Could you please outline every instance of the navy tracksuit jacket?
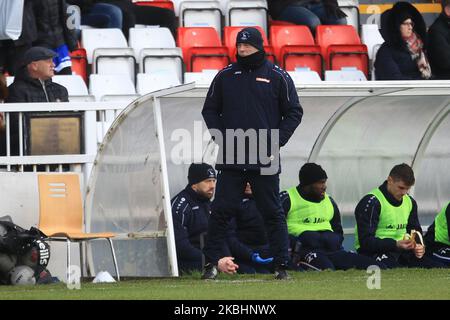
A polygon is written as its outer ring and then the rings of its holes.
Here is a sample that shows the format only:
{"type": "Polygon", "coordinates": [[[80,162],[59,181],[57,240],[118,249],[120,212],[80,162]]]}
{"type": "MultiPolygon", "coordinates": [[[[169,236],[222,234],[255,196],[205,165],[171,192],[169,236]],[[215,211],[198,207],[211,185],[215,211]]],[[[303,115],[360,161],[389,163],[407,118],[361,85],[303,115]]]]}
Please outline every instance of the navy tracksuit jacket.
{"type": "Polygon", "coordinates": [[[278,174],[280,170],[279,160],[279,147],[285,145],[299,124],[303,113],[293,81],[286,72],[266,59],[262,65],[254,69],[247,69],[236,63],[228,66],[217,74],[209,89],[202,112],[206,124],[214,138],[213,129],[221,133],[222,137],[214,139],[219,145],[220,151],[216,168],[219,172],[215,198],[208,232],[210,236],[204,251],[207,262],[216,263],[220,255],[220,249],[226,238],[228,224],[238,209],[247,181],[251,184],[255,200],[264,220],[275,265],[284,265],[288,259],[288,244],[286,223],[279,199],[279,179],[278,174]],[[247,133],[250,128],[259,133],[256,151],[247,139],[243,153],[244,163],[238,163],[235,143],[235,150],[226,150],[226,129],[236,130],[241,129],[247,133]],[[271,175],[262,175],[259,169],[263,167],[276,168],[271,175]],[[272,128],[279,131],[279,139],[274,139],[272,128]],[[264,161],[271,158],[268,162],[264,161]]]}

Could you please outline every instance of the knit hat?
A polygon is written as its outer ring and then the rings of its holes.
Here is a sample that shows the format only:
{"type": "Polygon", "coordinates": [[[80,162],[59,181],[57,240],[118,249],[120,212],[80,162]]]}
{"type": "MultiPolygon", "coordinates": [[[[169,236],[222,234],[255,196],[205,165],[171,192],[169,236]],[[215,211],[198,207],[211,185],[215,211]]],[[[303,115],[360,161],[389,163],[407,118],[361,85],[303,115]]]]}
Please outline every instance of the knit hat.
{"type": "Polygon", "coordinates": [[[301,168],[299,172],[299,177],[300,185],[304,186],[312,184],[320,180],[328,178],[326,173],[322,168],[321,166],[314,163],[305,163],[301,168]]]}
{"type": "Polygon", "coordinates": [[[192,185],[200,182],[204,180],[212,178],[216,179],[216,173],[214,169],[211,165],[204,163],[192,163],[189,168],[188,175],[188,181],[189,185],[192,185]]]}
{"type": "Polygon", "coordinates": [[[245,43],[249,44],[254,47],[260,51],[263,51],[264,49],[263,45],[263,41],[261,33],[256,28],[252,27],[246,27],[241,30],[237,35],[236,42],[236,47],[238,43],[245,43]]]}

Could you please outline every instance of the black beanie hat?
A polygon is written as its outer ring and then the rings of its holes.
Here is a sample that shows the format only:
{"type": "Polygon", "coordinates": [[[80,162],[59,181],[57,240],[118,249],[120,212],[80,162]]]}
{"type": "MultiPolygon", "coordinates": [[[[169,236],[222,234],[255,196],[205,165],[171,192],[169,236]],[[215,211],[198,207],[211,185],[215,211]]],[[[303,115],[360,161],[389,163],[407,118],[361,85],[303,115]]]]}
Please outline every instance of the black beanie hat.
{"type": "Polygon", "coordinates": [[[189,168],[188,177],[188,181],[189,185],[192,185],[200,182],[207,179],[212,178],[216,179],[216,173],[213,167],[210,165],[206,163],[192,163],[189,168]]]}
{"type": "Polygon", "coordinates": [[[299,177],[300,185],[302,186],[306,186],[314,183],[320,180],[328,178],[326,173],[322,168],[321,166],[314,163],[305,163],[301,168],[299,172],[299,177]]]}
{"type": "Polygon", "coordinates": [[[246,43],[251,45],[260,51],[263,51],[264,49],[263,45],[263,41],[261,33],[256,28],[252,27],[246,27],[241,30],[237,35],[236,42],[236,47],[238,43],[246,43]]]}

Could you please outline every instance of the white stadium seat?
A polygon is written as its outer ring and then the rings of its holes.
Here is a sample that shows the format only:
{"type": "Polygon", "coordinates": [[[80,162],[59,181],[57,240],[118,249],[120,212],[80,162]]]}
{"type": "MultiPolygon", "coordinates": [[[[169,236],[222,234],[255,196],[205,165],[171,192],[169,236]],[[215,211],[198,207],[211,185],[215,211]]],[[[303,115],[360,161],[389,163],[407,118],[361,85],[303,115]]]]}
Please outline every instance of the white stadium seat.
{"type": "Polygon", "coordinates": [[[180,26],[185,27],[214,27],[220,36],[222,32],[222,15],[221,6],[219,1],[213,0],[206,0],[202,1],[197,0],[195,1],[183,1],[180,5],[180,26]]]}
{"type": "Polygon", "coordinates": [[[307,83],[315,83],[320,82],[322,81],[319,75],[316,71],[311,71],[310,68],[298,68],[294,71],[290,71],[288,72],[292,79],[295,85],[299,84],[299,85],[307,83]]]}
{"type": "Polygon", "coordinates": [[[250,26],[259,25],[268,35],[268,12],[267,1],[263,0],[230,0],[228,3],[227,10],[225,14],[226,26],[250,26]]]}
{"type": "Polygon", "coordinates": [[[325,73],[325,81],[339,81],[337,82],[346,81],[365,81],[367,80],[363,72],[353,67],[347,67],[345,68],[341,68],[341,70],[326,70],[325,73]]]}
{"type": "Polygon", "coordinates": [[[92,73],[97,74],[120,74],[125,75],[129,77],[134,84],[136,70],[135,72],[136,61],[134,51],[132,48],[96,48],[93,54],[92,73]]]}
{"type": "Polygon", "coordinates": [[[89,80],[89,93],[95,96],[97,101],[101,101],[101,98],[105,95],[132,95],[136,94],[135,88],[132,81],[128,77],[121,75],[111,75],[95,74],[91,74],[89,80]]]}
{"type": "Polygon", "coordinates": [[[136,86],[137,92],[141,95],[178,85],[182,84],[181,83],[176,73],[166,72],[162,72],[148,73],[147,74],[139,73],[137,76],[137,82],[136,86]]]}
{"type": "Polygon", "coordinates": [[[139,73],[152,73],[161,71],[165,71],[171,73],[176,73],[180,81],[183,82],[183,64],[182,53],[181,48],[164,48],[142,49],[139,61],[139,73]]]}
{"type": "Polygon", "coordinates": [[[145,48],[175,48],[176,46],[175,41],[172,34],[168,28],[162,27],[149,27],[147,28],[130,28],[129,39],[129,46],[134,49],[136,60],[139,60],[141,50],[145,48]]]}
{"type": "Polygon", "coordinates": [[[81,76],[77,75],[54,75],[56,76],[52,77],[52,81],[61,85],[65,87],[68,91],[69,96],[85,96],[89,94],[88,91],[86,84],[81,76]]]}
{"type": "Polygon", "coordinates": [[[82,47],[86,50],[88,62],[91,65],[93,61],[94,50],[98,48],[128,48],[127,42],[125,37],[120,29],[112,28],[95,28],[93,29],[81,29],[82,34],[81,41],[82,47]]]}

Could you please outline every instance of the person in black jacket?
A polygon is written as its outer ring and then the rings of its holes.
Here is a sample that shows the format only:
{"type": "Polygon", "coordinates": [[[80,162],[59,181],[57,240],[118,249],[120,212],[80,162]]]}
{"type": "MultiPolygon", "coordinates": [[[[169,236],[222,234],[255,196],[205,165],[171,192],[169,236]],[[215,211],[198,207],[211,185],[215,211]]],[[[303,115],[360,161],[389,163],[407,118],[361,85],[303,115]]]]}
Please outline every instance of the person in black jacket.
{"type": "Polygon", "coordinates": [[[450,267],[450,202],[447,202],[438,214],[432,224],[430,225],[424,238],[427,249],[427,254],[433,259],[449,267],[450,267]]]}
{"type": "Polygon", "coordinates": [[[365,269],[372,265],[377,265],[381,268],[387,268],[382,264],[378,263],[372,258],[345,251],[342,245],[344,238],[339,208],[333,198],[326,193],[328,176],[319,164],[312,163],[305,163],[299,171],[299,185],[284,191],[280,194],[283,208],[287,218],[288,231],[293,243],[294,250],[292,260],[293,267],[308,270],[322,270],[326,269],[337,270],[346,270],[352,268],[365,269]]]}
{"type": "Polygon", "coordinates": [[[355,231],[355,247],[360,254],[368,255],[385,264],[388,268],[405,267],[422,267],[427,268],[443,266],[425,256],[425,244],[405,238],[405,234],[410,234],[412,230],[422,233],[422,229],[418,217],[416,201],[407,193],[415,183],[414,172],[409,165],[403,163],[393,167],[386,181],[380,186],[372,190],[360,200],[355,209],[356,226],[355,231]]]}
{"type": "Polygon", "coordinates": [[[374,66],[376,80],[419,80],[430,79],[432,75],[425,48],[427,39],[426,26],[423,18],[418,10],[414,6],[407,2],[397,2],[392,8],[384,12],[381,16],[381,34],[385,41],[377,52],[374,66]]]}
{"type": "MultiPolygon", "coordinates": [[[[68,102],[68,92],[65,87],[52,81],[54,74],[54,64],[53,59],[56,55],[55,51],[42,47],[31,47],[25,54],[21,62],[21,66],[18,71],[13,83],[8,88],[8,96],[6,99],[6,103],[33,102],[68,102]]],[[[18,155],[19,151],[18,140],[19,142],[18,115],[15,113],[10,113],[11,155],[18,155]]],[[[7,143],[2,139],[1,144],[7,143]]],[[[0,147],[2,151],[5,147],[0,147]]]]}
{"type": "Polygon", "coordinates": [[[0,72],[8,72],[9,75],[14,76],[17,70],[25,52],[32,47],[32,43],[37,39],[37,30],[33,7],[34,0],[25,0],[22,17],[22,32],[20,36],[17,40],[4,40],[0,41],[0,68],[0,72]]]}
{"type": "Polygon", "coordinates": [[[173,221],[178,264],[179,269],[183,272],[187,272],[196,270],[200,271],[202,267],[202,251],[201,251],[203,239],[207,231],[208,222],[211,211],[210,206],[210,201],[214,194],[216,179],[216,174],[212,166],[205,163],[198,164],[194,163],[189,166],[188,180],[189,182],[187,186],[171,200],[173,221]]]}
{"type": "Polygon", "coordinates": [[[313,35],[315,34],[316,27],[321,24],[336,25],[344,25],[347,23],[346,19],[346,15],[339,7],[337,0],[268,0],[268,8],[270,16],[275,20],[279,20],[294,23],[300,25],[305,25],[309,27],[313,35]]]}
{"type": "Polygon", "coordinates": [[[72,74],[71,65],[71,59],[69,53],[77,48],[77,42],[75,30],[75,25],[69,18],[67,11],[68,6],[65,0],[41,0],[37,1],[33,1],[33,8],[37,29],[37,39],[33,42],[33,46],[39,46],[54,50],[58,55],[54,57],[55,69],[55,73],[60,74],[72,74]]]}
{"type": "Polygon", "coordinates": [[[437,79],[450,79],[450,0],[441,0],[442,7],[442,11],[438,18],[433,23],[428,30],[428,50],[430,62],[433,72],[434,77],[437,79]]]}
{"type": "Polygon", "coordinates": [[[235,259],[235,263],[239,265],[238,273],[270,273],[270,263],[274,260],[270,255],[270,249],[268,243],[268,239],[264,225],[264,221],[259,211],[253,198],[251,187],[249,183],[247,183],[238,213],[233,218],[230,223],[227,238],[227,243],[230,253],[235,259]]]}
{"type": "Polygon", "coordinates": [[[204,120],[213,138],[220,148],[216,166],[219,171],[217,189],[208,231],[209,236],[204,251],[207,260],[202,279],[213,279],[222,244],[225,240],[226,233],[230,218],[237,213],[247,181],[251,184],[254,198],[258,208],[263,216],[275,267],[276,278],[284,279],[288,277],[285,269],[288,261],[288,239],[286,223],[279,197],[279,179],[280,165],[279,148],[285,145],[299,124],[303,113],[293,81],[286,72],[266,59],[261,34],[256,28],[249,27],[243,29],[238,33],[236,41],[237,49],[237,62],[224,68],[217,74],[210,87],[202,111],[204,120]]]}

